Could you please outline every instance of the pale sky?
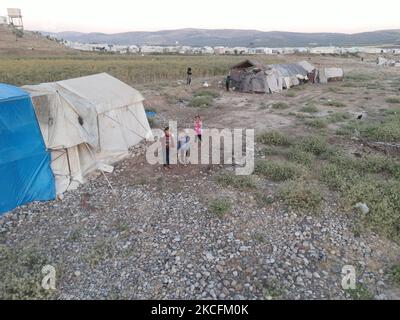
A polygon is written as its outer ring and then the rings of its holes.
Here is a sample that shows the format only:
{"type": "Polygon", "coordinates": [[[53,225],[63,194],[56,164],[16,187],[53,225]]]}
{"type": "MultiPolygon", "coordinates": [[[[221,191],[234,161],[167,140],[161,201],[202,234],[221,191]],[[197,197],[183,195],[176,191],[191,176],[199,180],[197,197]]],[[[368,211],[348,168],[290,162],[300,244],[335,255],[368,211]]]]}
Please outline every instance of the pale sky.
{"type": "Polygon", "coordinates": [[[56,32],[63,31],[98,32],[111,33],[133,31],[151,31],[184,28],[196,28],[255,29],[263,31],[327,32],[340,32],[351,33],[387,29],[400,29],[400,0],[385,0],[373,1],[349,0],[279,0],[275,1],[259,0],[236,1],[232,0],[116,0],[109,1],[93,0],[0,0],[0,15],[6,15],[6,7],[21,8],[26,29],[56,32]]]}

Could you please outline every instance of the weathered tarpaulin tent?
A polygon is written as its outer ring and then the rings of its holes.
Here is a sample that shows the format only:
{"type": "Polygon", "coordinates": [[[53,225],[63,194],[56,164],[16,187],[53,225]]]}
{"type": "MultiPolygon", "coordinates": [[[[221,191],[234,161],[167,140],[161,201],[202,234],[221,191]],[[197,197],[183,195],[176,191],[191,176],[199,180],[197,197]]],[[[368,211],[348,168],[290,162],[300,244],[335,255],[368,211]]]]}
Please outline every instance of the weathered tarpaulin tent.
{"type": "Polygon", "coordinates": [[[51,150],[52,161],[51,166],[56,179],[56,188],[57,194],[73,189],[85,181],[85,176],[97,169],[106,171],[113,169],[109,165],[129,155],[128,149],[152,135],[143,105],[143,96],[136,90],[106,73],[57,82],[23,87],[31,94],[35,110],[47,149],[51,150]]]}
{"type": "MultiPolygon", "coordinates": [[[[287,64],[281,64],[265,65],[255,60],[246,60],[232,67],[230,71],[231,77],[232,87],[242,92],[269,93],[281,92],[283,89],[287,89],[305,82],[315,83],[319,80],[318,75],[319,73],[317,69],[307,61],[301,61],[297,63],[287,64]]],[[[343,78],[343,73],[342,69],[336,68],[324,68],[322,75],[322,84],[330,81],[343,78]],[[333,75],[340,75],[341,70],[341,77],[333,77],[333,75]],[[324,82],[325,77],[329,78],[324,82]]]]}
{"type": "Polygon", "coordinates": [[[267,67],[260,62],[256,60],[246,60],[232,67],[230,72],[231,78],[231,84],[234,89],[243,92],[270,93],[274,92],[278,92],[282,91],[282,85],[281,74],[276,70],[267,67]]]}
{"type": "Polygon", "coordinates": [[[9,211],[20,205],[37,200],[49,200],[55,198],[55,184],[53,174],[50,167],[50,153],[46,150],[29,94],[21,89],[5,84],[0,84],[0,175],[1,179],[0,186],[0,215],[5,212],[9,211]]]}

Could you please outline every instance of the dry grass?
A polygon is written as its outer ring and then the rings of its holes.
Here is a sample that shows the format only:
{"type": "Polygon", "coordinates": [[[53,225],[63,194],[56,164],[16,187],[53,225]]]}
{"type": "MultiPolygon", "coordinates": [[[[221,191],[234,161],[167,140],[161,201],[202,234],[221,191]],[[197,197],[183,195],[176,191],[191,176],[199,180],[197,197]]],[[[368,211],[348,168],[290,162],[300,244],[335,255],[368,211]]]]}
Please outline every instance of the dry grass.
{"type": "MultiPolygon", "coordinates": [[[[77,56],[51,57],[42,57],[38,58],[26,57],[15,58],[10,56],[0,57],[0,82],[8,83],[16,85],[32,84],[44,82],[49,82],[88,75],[97,73],[106,72],[129,84],[135,84],[156,83],[164,81],[174,81],[186,78],[186,70],[188,66],[192,66],[194,79],[204,77],[220,76],[225,75],[228,71],[230,66],[246,58],[241,56],[210,56],[135,56],[131,56],[96,54],[81,54],[77,56]]],[[[265,62],[275,62],[271,59],[265,58],[265,62]]]]}

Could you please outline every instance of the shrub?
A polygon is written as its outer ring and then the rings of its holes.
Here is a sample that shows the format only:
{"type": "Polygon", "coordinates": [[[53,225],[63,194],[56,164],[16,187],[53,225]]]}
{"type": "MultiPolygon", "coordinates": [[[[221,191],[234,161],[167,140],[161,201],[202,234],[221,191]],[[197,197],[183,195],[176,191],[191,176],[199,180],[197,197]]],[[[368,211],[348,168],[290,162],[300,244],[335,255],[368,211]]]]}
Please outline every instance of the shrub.
{"type": "Polygon", "coordinates": [[[390,97],[385,100],[387,103],[396,104],[400,104],[400,97],[390,97]]]}
{"type": "Polygon", "coordinates": [[[328,117],[328,122],[331,123],[342,122],[351,118],[351,115],[349,113],[345,112],[338,112],[333,114],[328,117]]]}
{"type": "Polygon", "coordinates": [[[360,131],[362,135],[375,140],[379,141],[392,142],[396,142],[400,140],[400,115],[392,115],[385,118],[382,122],[378,123],[367,124],[360,128],[360,131]]]}
{"type": "Polygon", "coordinates": [[[349,208],[352,208],[356,203],[361,202],[366,203],[370,210],[370,212],[366,215],[363,218],[371,228],[373,230],[387,237],[396,241],[400,241],[400,234],[399,230],[400,222],[400,181],[396,180],[379,180],[372,176],[369,176],[358,179],[345,193],[345,197],[349,208]]]}
{"type": "Polygon", "coordinates": [[[269,195],[266,194],[262,192],[257,192],[255,196],[255,199],[259,207],[265,207],[272,204],[274,201],[275,200],[273,196],[269,195]]]}
{"type": "Polygon", "coordinates": [[[210,211],[217,215],[219,218],[223,218],[225,214],[231,211],[232,207],[232,206],[231,202],[227,199],[216,199],[218,200],[213,200],[210,205],[210,211]]]}
{"type": "Polygon", "coordinates": [[[296,97],[296,93],[292,90],[290,91],[288,91],[285,95],[286,97],[290,97],[291,98],[296,97]]]}
{"type": "Polygon", "coordinates": [[[310,113],[317,113],[319,111],[317,107],[313,104],[308,104],[310,105],[307,105],[300,109],[301,112],[310,113]]]}
{"type": "Polygon", "coordinates": [[[211,105],[213,101],[213,97],[208,95],[203,95],[199,96],[196,96],[189,102],[189,106],[194,107],[207,107],[211,105]]]}
{"type": "Polygon", "coordinates": [[[236,188],[239,189],[248,189],[255,188],[256,186],[255,182],[251,176],[239,176],[232,174],[221,174],[214,177],[215,181],[219,184],[223,186],[236,188]]]}
{"type": "Polygon", "coordinates": [[[267,145],[280,146],[286,146],[290,145],[291,142],[288,136],[277,131],[268,131],[263,133],[257,137],[257,142],[267,145]]]}
{"type": "Polygon", "coordinates": [[[389,158],[386,157],[381,155],[366,155],[358,161],[357,160],[355,166],[358,166],[361,172],[379,173],[384,171],[388,171],[389,165],[390,163],[389,158]]]}
{"type": "Polygon", "coordinates": [[[400,114],[392,114],[386,116],[383,120],[379,121],[367,122],[352,121],[348,123],[337,131],[337,134],[344,135],[352,135],[357,131],[361,136],[372,139],[376,141],[389,142],[396,142],[400,140],[400,114]]]}
{"type": "Polygon", "coordinates": [[[313,154],[303,150],[302,149],[298,147],[295,147],[291,149],[288,154],[288,159],[291,161],[308,166],[311,166],[312,163],[315,158],[313,154]]]}
{"type": "Polygon", "coordinates": [[[263,148],[259,151],[259,155],[266,156],[273,156],[271,155],[280,156],[287,156],[287,155],[289,151],[285,148],[287,147],[277,146],[269,146],[263,148]]]}
{"type": "Polygon", "coordinates": [[[343,103],[339,101],[333,100],[328,101],[324,102],[324,105],[329,106],[336,107],[341,108],[339,107],[343,107],[347,106],[343,103]]]}
{"type": "Polygon", "coordinates": [[[55,292],[51,290],[44,290],[41,285],[42,277],[41,270],[48,262],[45,256],[33,247],[17,248],[13,248],[11,249],[3,245],[0,245],[0,299],[11,299],[15,300],[30,299],[49,299],[55,292]]]}
{"type": "Polygon", "coordinates": [[[200,90],[196,92],[195,92],[194,96],[209,96],[213,98],[217,98],[220,97],[220,93],[218,91],[210,90],[202,89],[204,90],[200,90]]]}
{"type": "Polygon", "coordinates": [[[283,102],[276,102],[278,103],[273,103],[272,106],[273,109],[285,109],[289,108],[289,105],[287,103],[283,102]]]}
{"type": "Polygon", "coordinates": [[[400,286],[400,265],[396,265],[392,267],[391,274],[391,278],[395,285],[400,286]]]}
{"type": "Polygon", "coordinates": [[[371,80],[371,75],[367,74],[357,73],[350,74],[352,73],[346,75],[346,81],[367,81],[371,80]]]}
{"type": "Polygon", "coordinates": [[[300,149],[306,152],[312,153],[316,155],[320,155],[322,154],[328,150],[328,146],[325,138],[320,136],[307,136],[300,139],[298,146],[300,149]]]}
{"type": "Polygon", "coordinates": [[[348,289],[344,291],[350,296],[350,299],[355,300],[372,300],[374,299],[374,295],[364,286],[359,284],[358,283],[355,289],[348,289]]]}
{"type": "Polygon", "coordinates": [[[291,208],[309,212],[316,213],[320,210],[323,202],[323,197],[319,187],[318,186],[305,181],[288,181],[281,186],[278,190],[278,197],[287,205],[291,208]]]}
{"type": "Polygon", "coordinates": [[[277,162],[264,160],[257,163],[255,170],[256,174],[260,174],[273,181],[284,181],[298,177],[301,175],[302,171],[298,166],[289,162],[283,161],[277,162]]]}
{"type": "Polygon", "coordinates": [[[320,180],[326,184],[330,189],[338,191],[344,191],[349,188],[354,181],[358,178],[357,172],[344,168],[338,166],[334,164],[332,164],[324,167],[321,171],[320,180]]]}
{"type": "Polygon", "coordinates": [[[327,122],[322,119],[312,119],[314,120],[310,120],[306,121],[306,125],[307,125],[314,128],[321,129],[326,128],[327,126],[327,122]]]}

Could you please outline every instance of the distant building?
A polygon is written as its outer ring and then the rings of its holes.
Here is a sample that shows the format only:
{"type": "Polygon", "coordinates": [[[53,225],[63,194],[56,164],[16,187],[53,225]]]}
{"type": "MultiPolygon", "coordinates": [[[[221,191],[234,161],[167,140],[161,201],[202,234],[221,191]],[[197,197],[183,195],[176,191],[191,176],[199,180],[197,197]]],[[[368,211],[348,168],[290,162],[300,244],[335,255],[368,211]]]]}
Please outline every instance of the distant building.
{"type": "Polygon", "coordinates": [[[8,25],[8,18],[5,16],[0,16],[0,25],[8,25]]]}
{"type": "Polygon", "coordinates": [[[310,51],[311,54],[333,54],[337,53],[337,48],[335,47],[314,47],[316,48],[311,48],[310,51]]]}
{"type": "Polygon", "coordinates": [[[212,47],[206,46],[204,47],[203,47],[201,51],[203,55],[204,54],[214,54],[214,49],[212,47]]]}
{"type": "Polygon", "coordinates": [[[225,47],[219,46],[215,47],[214,48],[214,54],[219,55],[225,54],[225,47]]]}

